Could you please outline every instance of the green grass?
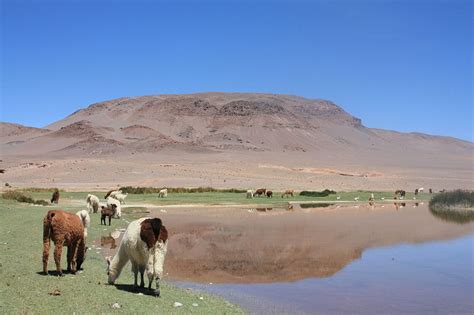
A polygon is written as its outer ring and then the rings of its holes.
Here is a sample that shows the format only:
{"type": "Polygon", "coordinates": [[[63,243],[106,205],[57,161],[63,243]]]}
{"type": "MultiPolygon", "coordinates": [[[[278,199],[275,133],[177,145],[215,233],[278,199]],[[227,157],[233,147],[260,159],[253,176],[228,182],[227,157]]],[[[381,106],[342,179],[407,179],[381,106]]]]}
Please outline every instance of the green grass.
{"type": "MultiPolygon", "coordinates": [[[[51,207],[34,206],[0,198],[1,219],[0,224],[0,314],[22,314],[31,313],[40,314],[63,313],[89,314],[110,313],[166,313],[225,314],[242,313],[241,309],[217,297],[177,288],[164,282],[161,288],[162,298],[157,298],[146,295],[142,296],[107,285],[106,264],[104,258],[94,250],[88,251],[83,273],[75,275],[68,274],[64,277],[46,276],[39,274],[42,270],[42,221],[45,214],[51,207]],[[59,297],[47,294],[57,289],[62,293],[59,297]],[[173,307],[175,301],[181,302],[185,305],[179,309],[173,307]],[[115,310],[110,307],[116,301],[123,307],[115,310]],[[199,307],[193,307],[191,303],[198,303],[199,307]],[[205,300],[200,300],[198,296],[203,296],[205,300]]],[[[125,227],[126,223],[121,220],[112,220],[112,227],[99,225],[99,215],[93,215],[87,243],[90,248],[93,240],[120,227],[125,227]]],[[[130,271],[130,267],[126,266],[116,284],[128,285],[133,283],[133,277],[130,271]]],[[[62,193],[63,198],[78,197],[82,200],[84,193],[62,193]]],[[[60,208],[73,212],[83,208],[62,205],[60,199],[60,208]]],[[[50,253],[49,270],[55,269],[52,250],[50,253]]],[[[66,248],[63,248],[62,266],[64,270],[66,266],[66,248]]],[[[123,214],[123,218],[133,219],[133,215],[123,214]]],[[[33,193],[37,197],[43,196],[39,193],[33,193]]]]}
{"type": "MultiPolygon", "coordinates": [[[[246,193],[221,192],[185,193],[169,193],[167,198],[159,198],[157,193],[143,194],[128,194],[125,205],[134,205],[147,204],[158,205],[199,204],[226,205],[233,204],[280,205],[289,202],[332,201],[342,201],[353,202],[355,197],[359,197],[359,202],[367,202],[373,192],[376,202],[381,200],[382,196],[386,200],[393,200],[394,192],[360,191],[353,191],[349,192],[339,192],[324,197],[302,196],[296,193],[294,197],[286,198],[281,198],[281,192],[274,192],[273,198],[261,197],[256,197],[252,199],[246,199],[246,193]]],[[[59,207],[74,201],[83,202],[83,208],[85,208],[85,200],[89,192],[61,192],[59,207]]],[[[29,192],[29,195],[39,199],[46,199],[51,197],[51,193],[39,192],[29,192]]],[[[429,200],[430,195],[426,193],[421,193],[416,198],[420,201],[425,201],[429,200]]],[[[92,192],[102,200],[106,192],[92,192]]],[[[412,200],[414,193],[407,193],[404,200],[412,200]]]]}

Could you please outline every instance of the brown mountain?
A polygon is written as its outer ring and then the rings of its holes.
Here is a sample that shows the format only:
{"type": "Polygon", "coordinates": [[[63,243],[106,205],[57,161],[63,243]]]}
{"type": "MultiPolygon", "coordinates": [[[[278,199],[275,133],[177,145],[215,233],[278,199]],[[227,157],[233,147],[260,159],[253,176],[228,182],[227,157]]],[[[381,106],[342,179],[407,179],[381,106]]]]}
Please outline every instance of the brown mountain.
{"type": "Polygon", "coordinates": [[[201,93],[203,94],[146,96],[131,98],[122,98],[94,104],[42,129],[4,123],[0,123],[0,143],[3,156],[40,157],[44,159],[91,157],[99,159],[118,159],[131,156],[153,155],[160,158],[171,157],[176,162],[190,159],[204,163],[218,159],[228,161],[247,161],[258,164],[260,169],[293,171],[295,165],[298,173],[325,174],[352,173],[370,176],[378,173],[371,166],[400,168],[427,167],[438,169],[454,165],[472,172],[473,143],[452,138],[426,135],[418,133],[402,133],[365,127],[358,118],[353,117],[334,103],[324,100],[312,100],[290,95],[229,93],[201,93]]]}

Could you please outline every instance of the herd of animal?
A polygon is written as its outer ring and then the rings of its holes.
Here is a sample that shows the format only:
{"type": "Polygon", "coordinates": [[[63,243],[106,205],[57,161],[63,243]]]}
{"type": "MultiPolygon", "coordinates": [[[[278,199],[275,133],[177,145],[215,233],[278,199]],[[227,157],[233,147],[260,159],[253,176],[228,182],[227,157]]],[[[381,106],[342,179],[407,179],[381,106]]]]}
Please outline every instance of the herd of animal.
{"type": "MultiPolygon", "coordinates": [[[[269,190],[265,188],[259,188],[254,191],[251,189],[247,190],[246,195],[247,198],[250,199],[256,197],[260,197],[265,196],[268,198],[272,198],[273,196],[273,191],[269,190]]],[[[292,198],[294,195],[294,191],[293,189],[289,189],[284,192],[281,195],[282,198],[291,196],[292,198]]]]}
{"type": "MultiPolygon", "coordinates": [[[[80,270],[85,259],[88,248],[86,244],[87,230],[91,222],[91,213],[98,213],[100,207],[101,218],[100,223],[106,225],[107,217],[110,227],[112,218],[121,218],[121,204],[125,203],[126,194],[119,190],[111,190],[104,196],[105,206],[100,204],[100,200],[96,195],[88,194],[86,200],[87,210],[81,210],[75,214],[61,210],[50,210],[43,219],[43,272],[48,275],[48,262],[51,240],[55,243],[54,258],[57,274],[62,276],[62,270],[60,265],[63,246],[67,246],[67,270],[73,274],[80,270]]],[[[148,288],[154,295],[160,296],[160,280],[163,274],[163,266],[167,250],[168,238],[168,232],[161,219],[146,217],[131,222],[125,232],[116,255],[112,259],[107,257],[107,272],[109,284],[114,284],[126,264],[130,261],[134,275],[134,287],[144,287],[144,275],[146,274],[149,281],[148,288]],[[140,284],[138,284],[138,273],[140,273],[140,284]],[[157,286],[152,290],[153,281],[157,286]]],[[[264,188],[254,190],[248,190],[246,194],[247,198],[262,197],[273,198],[273,192],[264,188]]],[[[54,190],[50,203],[58,204],[60,196],[59,190],[54,190]]],[[[405,197],[407,191],[401,190],[396,190],[394,199],[405,197]]],[[[288,189],[281,194],[281,198],[294,196],[294,190],[288,189]]],[[[157,194],[161,199],[168,196],[168,189],[163,189],[157,194]]],[[[415,196],[422,192],[424,188],[415,189],[415,196]]],[[[374,202],[373,193],[368,201],[374,202]]],[[[428,193],[432,193],[431,187],[428,193]]],[[[360,198],[356,197],[356,201],[360,198]]]]}
{"type": "MultiPolygon", "coordinates": [[[[43,272],[48,275],[48,263],[51,239],[55,244],[54,257],[57,275],[62,276],[61,259],[63,246],[67,246],[67,271],[73,274],[80,270],[84,262],[88,248],[86,244],[87,230],[91,222],[91,213],[98,213],[99,207],[101,207],[101,224],[106,224],[106,218],[109,217],[109,226],[112,217],[121,218],[121,206],[127,195],[119,191],[110,191],[105,195],[106,205],[100,206],[100,201],[97,196],[90,194],[86,197],[87,210],[81,210],[75,214],[61,210],[50,210],[43,219],[43,272]]],[[[134,285],[138,289],[138,273],[140,273],[140,287],[144,287],[144,274],[146,274],[149,281],[148,288],[155,296],[160,296],[160,279],[162,278],[164,261],[167,252],[168,232],[161,219],[157,218],[145,217],[131,222],[127,227],[116,254],[113,258],[107,257],[107,272],[109,284],[114,284],[126,264],[130,261],[135,278],[134,285]],[[151,289],[154,282],[156,289],[151,289]]],[[[58,204],[60,193],[56,190],[53,194],[54,203],[58,204]]]]}

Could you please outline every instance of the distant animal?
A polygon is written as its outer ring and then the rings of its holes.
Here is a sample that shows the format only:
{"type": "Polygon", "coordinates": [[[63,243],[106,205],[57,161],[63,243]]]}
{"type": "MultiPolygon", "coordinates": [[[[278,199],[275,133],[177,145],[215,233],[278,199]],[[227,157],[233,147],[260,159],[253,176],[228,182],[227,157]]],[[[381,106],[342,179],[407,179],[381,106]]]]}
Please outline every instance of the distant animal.
{"type": "Polygon", "coordinates": [[[58,204],[60,196],[59,190],[57,189],[53,192],[51,200],[51,204],[56,203],[54,204],[58,204]]]}
{"type": "Polygon", "coordinates": [[[89,215],[89,211],[87,210],[81,210],[77,212],[76,213],[76,214],[81,220],[83,224],[84,228],[84,237],[86,238],[87,236],[88,228],[90,225],[91,220],[89,215]]]}
{"type": "Polygon", "coordinates": [[[158,197],[163,198],[167,197],[168,193],[168,191],[165,187],[165,189],[161,189],[159,192],[158,197]]]}
{"type": "Polygon", "coordinates": [[[4,169],[0,169],[0,173],[2,174],[5,173],[6,170],[4,169]]]}
{"type": "Polygon", "coordinates": [[[418,188],[418,192],[420,193],[424,192],[424,188],[422,187],[420,188],[418,188]]]}
{"type": "Polygon", "coordinates": [[[246,194],[246,198],[248,199],[252,199],[254,195],[253,192],[253,190],[249,189],[251,190],[247,190],[246,194]]]}
{"type": "Polygon", "coordinates": [[[385,198],[383,197],[381,197],[381,200],[385,200],[385,198]]]}
{"type": "Polygon", "coordinates": [[[396,192],[395,190],[395,195],[399,195],[400,197],[404,197],[406,195],[406,191],[402,190],[397,190],[396,192]]]}
{"type": "Polygon", "coordinates": [[[106,199],[114,192],[120,192],[117,190],[109,190],[104,197],[104,199],[106,199]]]}
{"type": "Polygon", "coordinates": [[[116,212],[115,215],[116,218],[121,218],[121,205],[119,201],[109,196],[106,200],[107,207],[110,208],[113,206],[111,205],[115,205],[116,212]]]}
{"type": "Polygon", "coordinates": [[[337,196],[336,199],[339,200],[342,198],[339,196],[337,196]]]}
{"type": "Polygon", "coordinates": [[[168,240],[168,232],[166,228],[162,223],[161,219],[145,217],[131,222],[128,226],[125,232],[116,255],[111,259],[107,258],[108,267],[107,270],[109,284],[114,284],[126,264],[130,259],[132,266],[132,271],[134,274],[134,287],[138,287],[137,277],[139,272],[141,277],[140,287],[144,287],[144,273],[146,272],[149,282],[148,289],[151,290],[152,282],[155,281],[157,287],[153,292],[156,296],[160,296],[160,279],[162,279],[164,262],[167,250],[168,240]]]}
{"type": "Polygon", "coordinates": [[[115,204],[111,204],[110,207],[106,207],[102,206],[101,209],[101,225],[106,225],[106,217],[108,217],[109,221],[109,227],[111,224],[111,219],[116,213],[116,206],[115,204]]]}
{"type": "Polygon", "coordinates": [[[433,193],[432,188],[429,188],[429,194],[432,194],[433,193]]]}
{"type": "Polygon", "coordinates": [[[360,199],[359,196],[358,196],[353,199],[356,201],[358,201],[360,199]]]}
{"type": "Polygon", "coordinates": [[[100,201],[98,197],[94,195],[90,194],[88,194],[86,199],[87,207],[89,210],[89,212],[93,211],[93,213],[97,213],[98,212],[99,204],[100,201]]]}
{"type": "Polygon", "coordinates": [[[108,196],[117,200],[122,204],[126,203],[124,201],[128,194],[124,194],[120,191],[114,191],[108,196]]]}
{"type": "Polygon", "coordinates": [[[293,189],[289,189],[285,191],[281,196],[283,199],[283,197],[287,197],[288,198],[289,196],[294,197],[294,191],[293,189]]]}
{"type": "Polygon", "coordinates": [[[270,190],[267,190],[266,193],[267,198],[272,198],[273,194],[274,193],[270,190]]]}
{"type": "Polygon", "coordinates": [[[79,215],[59,210],[50,210],[44,218],[43,223],[43,270],[44,274],[48,274],[48,263],[50,244],[51,239],[55,243],[54,257],[57,274],[61,276],[63,274],[60,263],[61,263],[62,246],[67,246],[67,270],[72,272],[74,274],[80,269],[84,261],[87,248],[85,245],[84,224],[79,215]]]}
{"type": "Polygon", "coordinates": [[[417,189],[416,188],[414,192],[415,196],[418,195],[419,190],[417,189]]]}
{"type": "Polygon", "coordinates": [[[254,195],[261,197],[261,196],[266,194],[266,190],[265,188],[261,188],[256,190],[254,195]]]}

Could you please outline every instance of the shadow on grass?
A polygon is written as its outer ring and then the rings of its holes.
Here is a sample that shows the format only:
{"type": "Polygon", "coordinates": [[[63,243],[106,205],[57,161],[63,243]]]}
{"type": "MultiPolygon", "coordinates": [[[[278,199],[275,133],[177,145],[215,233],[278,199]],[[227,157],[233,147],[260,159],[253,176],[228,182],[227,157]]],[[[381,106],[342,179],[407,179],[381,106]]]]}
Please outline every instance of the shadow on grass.
{"type": "MultiPolygon", "coordinates": [[[[36,274],[44,276],[60,276],[58,272],[55,270],[49,270],[47,274],[46,274],[42,271],[40,271],[36,272],[36,274]]],[[[71,271],[63,270],[62,271],[62,276],[68,275],[70,274],[74,275],[71,271]]],[[[80,273],[78,272],[76,272],[76,275],[80,273]]]]}
{"type": "Polygon", "coordinates": [[[150,290],[146,287],[135,287],[134,285],[130,284],[115,284],[114,286],[119,290],[120,290],[132,293],[141,293],[145,295],[151,296],[155,296],[154,289],[150,290]]]}

